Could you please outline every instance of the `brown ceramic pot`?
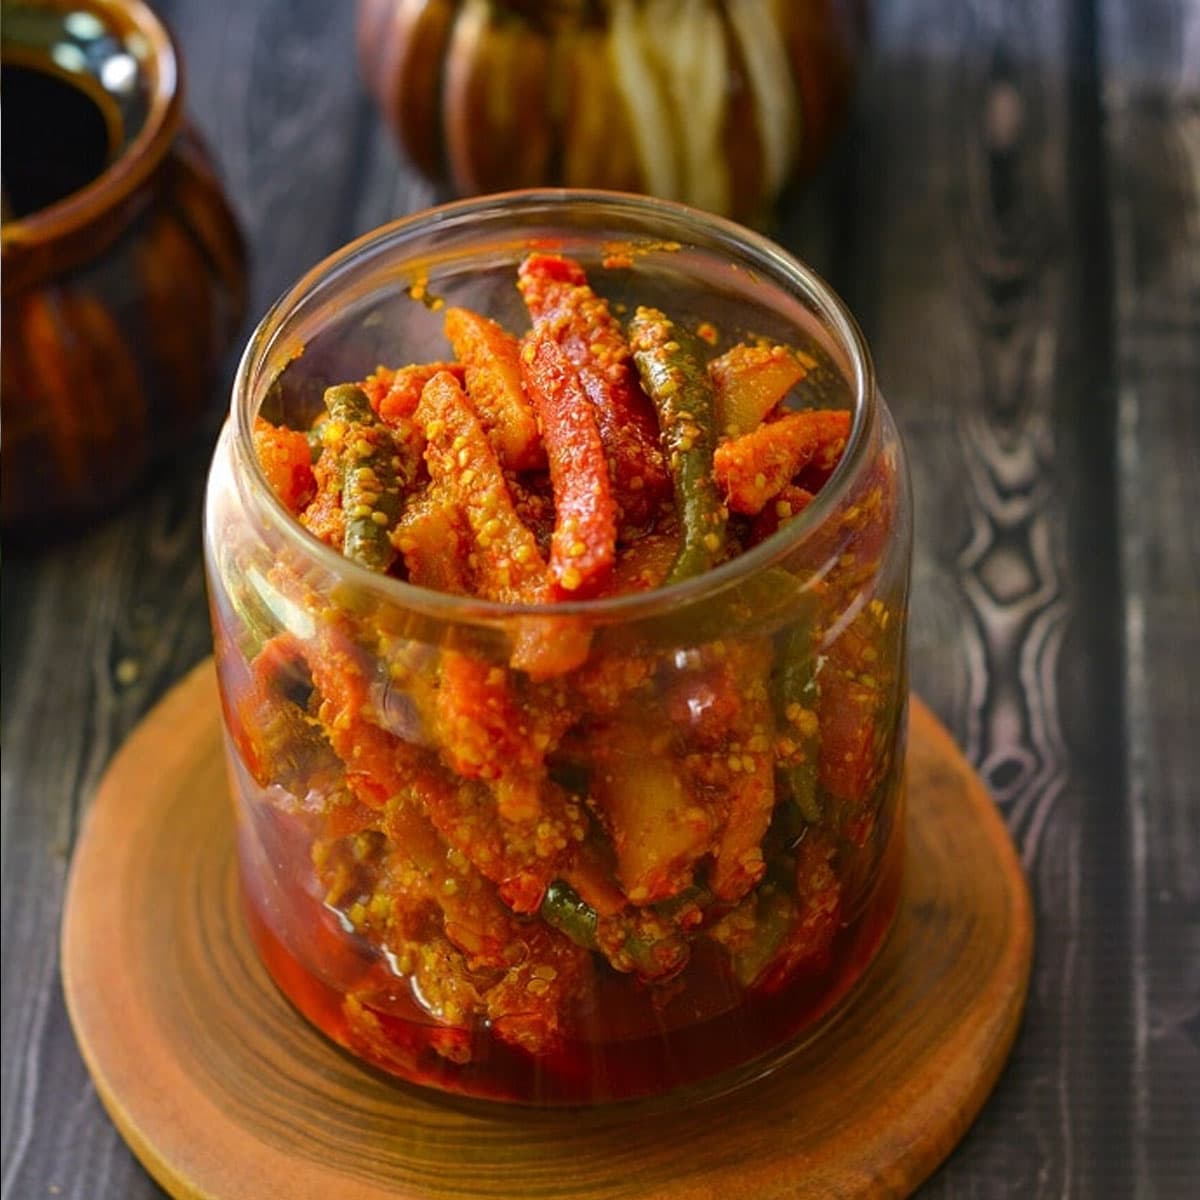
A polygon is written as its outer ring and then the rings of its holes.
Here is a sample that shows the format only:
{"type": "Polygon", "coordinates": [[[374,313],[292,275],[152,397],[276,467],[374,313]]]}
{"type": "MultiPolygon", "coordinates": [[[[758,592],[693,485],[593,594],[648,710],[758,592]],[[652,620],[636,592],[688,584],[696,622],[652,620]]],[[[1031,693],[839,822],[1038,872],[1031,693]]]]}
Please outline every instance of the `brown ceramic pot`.
{"type": "Polygon", "coordinates": [[[547,185],[642,191],[754,222],[763,219],[781,187],[816,167],[843,121],[866,31],[867,0],[358,0],[358,37],[361,72],[407,156],[431,179],[448,182],[463,194],[547,185]]]}
{"type": "Polygon", "coordinates": [[[130,490],[153,461],[179,447],[214,406],[213,374],[243,317],[245,272],[243,241],[206,151],[182,117],[181,63],[168,32],[144,4],[122,0],[4,0],[2,34],[4,220],[3,224],[2,463],[0,502],[6,531],[59,529],[111,505],[130,490]]]}

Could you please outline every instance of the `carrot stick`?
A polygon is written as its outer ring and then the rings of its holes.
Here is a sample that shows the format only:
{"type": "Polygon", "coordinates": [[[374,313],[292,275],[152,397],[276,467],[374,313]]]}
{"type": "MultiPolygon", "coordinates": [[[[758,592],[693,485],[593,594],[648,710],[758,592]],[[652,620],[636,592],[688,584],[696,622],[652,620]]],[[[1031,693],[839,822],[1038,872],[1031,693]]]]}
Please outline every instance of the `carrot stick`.
{"type": "Polygon", "coordinates": [[[465,523],[455,503],[438,489],[430,489],[407,505],[392,535],[392,543],[402,555],[409,582],[432,590],[461,595],[472,595],[466,560],[469,536],[465,523]]]}
{"type": "Polygon", "coordinates": [[[842,410],[807,410],[790,414],[718,447],[714,456],[714,472],[718,484],[725,492],[730,510],[751,515],[759,513],[789,482],[802,469],[812,462],[832,468],[841,456],[849,435],[851,414],[842,410]]]}
{"type": "Polygon", "coordinates": [[[543,330],[534,333],[520,356],[523,375],[541,425],[548,454],[556,515],[551,545],[550,572],[560,595],[582,598],[596,594],[610,578],[616,554],[616,513],[611,493],[609,473],[594,410],[564,352],[543,330]]]}
{"type": "Polygon", "coordinates": [[[422,364],[412,364],[396,369],[380,367],[361,384],[372,407],[384,422],[393,424],[412,417],[416,410],[424,385],[441,371],[448,371],[462,383],[465,378],[464,367],[457,363],[435,362],[422,364]]]}
{"type": "Polygon", "coordinates": [[[437,696],[437,729],[444,759],[460,776],[495,781],[525,776],[532,787],[497,789],[501,815],[507,819],[529,819],[539,814],[538,784],[545,773],[543,751],[536,746],[529,726],[534,714],[524,714],[513,691],[507,670],[456,650],[443,650],[440,661],[440,678],[437,696]]]}
{"type": "Polygon", "coordinates": [[[516,339],[494,321],[465,308],[448,308],[445,315],[445,331],[456,355],[464,365],[467,391],[490,434],[502,464],[512,470],[532,470],[544,467],[546,456],[539,438],[537,422],[522,383],[519,345],[516,339]]]}
{"type": "Polygon", "coordinates": [[[305,434],[288,428],[275,426],[260,417],[256,419],[253,432],[255,450],[261,465],[273,489],[293,515],[302,512],[317,494],[317,483],[313,474],[309,444],[305,434]]]}
{"type": "MultiPolygon", "coordinates": [[[[452,375],[440,372],[425,388],[415,418],[427,436],[425,459],[435,483],[441,482],[463,514],[473,539],[467,562],[481,597],[507,603],[544,603],[553,598],[546,565],[532,533],[518,515],[500,463],[472,404],[452,375]]],[[[569,672],[586,659],[590,640],[587,630],[574,622],[546,615],[527,618],[516,624],[511,665],[538,679],[569,672]]]]}
{"type": "Polygon", "coordinates": [[[584,391],[592,403],[605,453],[611,465],[614,498],[625,521],[637,525],[646,524],[672,492],[661,450],[654,410],[641,389],[630,361],[630,349],[606,302],[592,290],[580,265],[557,255],[532,254],[520,265],[518,285],[534,323],[556,341],[578,374],[584,391]]]}
{"type": "Polygon", "coordinates": [[[726,764],[731,772],[728,787],[728,814],[716,842],[709,884],[719,900],[737,901],[762,879],[765,868],[761,844],[768,828],[775,803],[774,758],[770,751],[774,740],[773,718],[767,680],[771,665],[770,647],[756,644],[734,648],[725,662],[727,686],[737,689],[738,712],[733,732],[741,753],[728,756],[726,764]]]}
{"type": "Polygon", "coordinates": [[[415,416],[427,439],[425,458],[434,482],[444,487],[465,517],[473,541],[467,561],[482,597],[503,602],[537,601],[546,591],[546,568],[533,535],[518,517],[498,457],[469,398],[452,374],[440,371],[425,386],[415,416]]]}

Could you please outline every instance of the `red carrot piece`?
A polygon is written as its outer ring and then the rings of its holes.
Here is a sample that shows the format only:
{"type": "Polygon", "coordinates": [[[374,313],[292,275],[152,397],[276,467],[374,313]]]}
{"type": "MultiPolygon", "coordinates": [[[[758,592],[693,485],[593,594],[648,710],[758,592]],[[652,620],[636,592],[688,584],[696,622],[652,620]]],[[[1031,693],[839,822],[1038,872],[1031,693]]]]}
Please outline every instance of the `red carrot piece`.
{"type": "Polygon", "coordinates": [[[596,422],[611,469],[614,498],[627,522],[637,525],[646,524],[672,490],[660,447],[655,412],[640,386],[630,360],[630,349],[606,302],[592,290],[580,265],[558,255],[532,254],[519,267],[519,287],[536,328],[543,330],[560,346],[594,408],[596,422]]]}
{"type": "Polygon", "coordinates": [[[445,334],[465,369],[466,389],[489,432],[502,464],[513,471],[543,468],[546,460],[538,433],[537,422],[522,385],[520,350],[517,340],[497,323],[468,309],[448,308],[445,315],[445,334]]]}
{"type": "Polygon", "coordinates": [[[305,433],[273,425],[261,418],[256,418],[253,434],[254,446],[261,466],[273,489],[292,514],[299,514],[317,495],[317,483],[313,474],[309,444],[305,433]]]}
{"type": "Polygon", "coordinates": [[[433,480],[445,489],[465,517],[474,542],[468,560],[482,596],[504,602],[536,602],[544,596],[546,568],[531,531],[520,521],[494,449],[473,406],[452,373],[440,372],[425,386],[415,418],[427,437],[425,458],[433,480]]]}
{"type": "Polygon", "coordinates": [[[300,515],[300,523],[320,540],[340,551],[344,545],[346,521],[342,506],[342,492],[343,472],[339,463],[333,462],[335,455],[323,453],[312,469],[316,485],[316,494],[300,515]]]}
{"type": "Polygon", "coordinates": [[[813,462],[831,470],[842,454],[850,431],[851,413],[841,410],[806,410],[790,414],[718,447],[714,456],[714,473],[718,484],[724,491],[731,511],[752,515],[759,513],[789,482],[803,468],[813,462]]]}
{"type": "Polygon", "coordinates": [[[813,493],[794,484],[788,484],[754,517],[751,527],[751,545],[756,545],[765,540],[800,514],[814,499],[813,493]]]}
{"type": "Polygon", "coordinates": [[[424,494],[409,502],[391,536],[393,544],[402,555],[409,582],[421,587],[452,594],[471,595],[470,573],[466,562],[470,536],[456,504],[439,489],[430,488],[424,494]]]}
{"type": "Polygon", "coordinates": [[[820,675],[820,693],[817,709],[820,728],[819,783],[830,795],[851,806],[867,803],[881,768],[881,751],[877,743],[879,735],[879,714],[887,698],[878,678],[863,669],[871,664],[856,662],[852,643],[856,641],[851,628],[828,650],[825,668],[820,675]]]}
{"type": "Polygon", "coordinates": [[[541,424],[549,460],[556,515],[551,543],[550,572],[560,595],[581,598],[593,595],[609,580],[615,559],[616,513],[612,497],[609,473],[594,408],[584,393],[578,376],[560,347],[542,329],[534,332],[520,357],[526,386],[541,424]]]}
{"type": "Polygon", "coordinates": [[[434,362],[410,365],[396,369],[380,367],[361,384],[362,388],[372,407],[383,421],[393,425],[414,415],[425,384],[441,371],[448,371],[462,384],[466,378],[462,364],[446,362],[434,362]]]}
{"type": "Polygon", "coordinates": [[[490,1027],[501,1040],[533,1054],[543,1054],[558,1045],[563,1033],[563,1018],[572,1000],[580,994],[592,969],[590,954],[558,932],[538,923],[523,928],[512,946],[523,954],[499,982],[487,991],[484,996],[490,1027]]]}
{"type": "Polygon", "coordinates": [[[530,725],[531,714],[524,714],[513,691],[507,670],[458,651],[444,650],[441,657],[440,685],[437,694],[437,729],[444,759],[463,778],[480,778],[493,783],[501,816],[506,820],[527,821],[539,815],[541,783],[545,773],[543,751],[536,746],[530,725]]]}

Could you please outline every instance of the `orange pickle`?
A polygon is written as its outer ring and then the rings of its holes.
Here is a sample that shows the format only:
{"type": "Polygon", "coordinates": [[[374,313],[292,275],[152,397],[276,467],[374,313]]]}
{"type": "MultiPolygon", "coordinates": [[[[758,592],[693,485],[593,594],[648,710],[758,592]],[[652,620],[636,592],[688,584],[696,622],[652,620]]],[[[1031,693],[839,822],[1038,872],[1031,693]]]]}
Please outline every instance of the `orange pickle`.
{"type": "MultiPolygon", "coordinates": [[[[298,1011],[336,1042],[381,1070],[448,1093],[527,1104],[592,1104],[739,1081],[768,1069],[811,1036],[857,984],[891,927],[901,883],[910,514],[902,447],[871,380],[865,348],[834,297],[799,265],[784,267],[750,233],[731,248],[696,214],[657,202],[610,197],[586,220],[658,219],[676,249],[603,262],[617,228],[599,227],[556,244],[508,238],[505,261],[466,284],[457,268],[496,211],[450,229],[443,272],[422,218],[392,228],[308,280],[325,308],[296,293],[269,318],[310,345],[267,386],[266,338],[243,365],[209,485],[206,553],[246,919],[265,966],[298,1011]],[[401,259],[415,250],[444,307],[413,306],[395,269],[376,318],[328,316],[348,269],[401,259]],[[622,315],[647,315],[680,332],[643,371],[622,315]],[[705,282],[732,256],[741,266],[739,308],[705,282]],[[825,368],[818,391],[806,386],[814,356],[843,365],[839,391],[825,368]],[[809,317],[788,316],[789,294],[803,297],[809,317]],[[326,328],[304,329],[305,314],[321,310],[326,328]]],[[[562,197],[510,201],[556,216],[562,197]]]]}

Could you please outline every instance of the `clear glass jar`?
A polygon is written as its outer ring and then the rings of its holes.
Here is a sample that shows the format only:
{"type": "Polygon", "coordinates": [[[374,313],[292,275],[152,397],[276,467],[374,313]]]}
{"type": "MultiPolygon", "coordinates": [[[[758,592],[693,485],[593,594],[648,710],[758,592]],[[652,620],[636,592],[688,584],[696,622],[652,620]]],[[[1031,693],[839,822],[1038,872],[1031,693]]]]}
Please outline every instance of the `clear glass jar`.
{"type": "Polygon", "coordinates": [[[910,505],[904,456],[857,325],[822,281],[772,243],[731,223],[667,202],[605,193],[529,192],[466,201],[395,223],[358,240],[311,271],[263,318],[244,355],[210,477],[205,528],[206,557],[247,921],[269,972],[298,1009],[335,1041],[385,1071],[449,1092],[535,1104],[592,1103],[749,1078],[783,1059],[848,994],[879,948],[896,909],[901,871],[910,505]],[[539,607],[504,605],[426,590],[358,567],[312,537],[277,500],[253,454],[255,415],[304,429],[320,410],[323,389],[390,363],[444,359],[440,304],[466,304],[518,330],[526,324],[514,281],[517,262],[534,246],[575,256],[614,305],[659,304],[677,321],[710,322],[729,343],[750,332],[792,345],[814,359],[804,386],[854,417],[842,461],[808,508],[756,547],[704,575],[649,592],[539,607]],[[489,779],[471,771],[471,746],[484,738],[502,765],[489,779]],[[515,783],[534,780],[534,808],[512,803],[515,783]],[[622,812],[620,846],[604,813],[622,812]],[[482,699],[461,705],[464,678],[482,699]]]}

